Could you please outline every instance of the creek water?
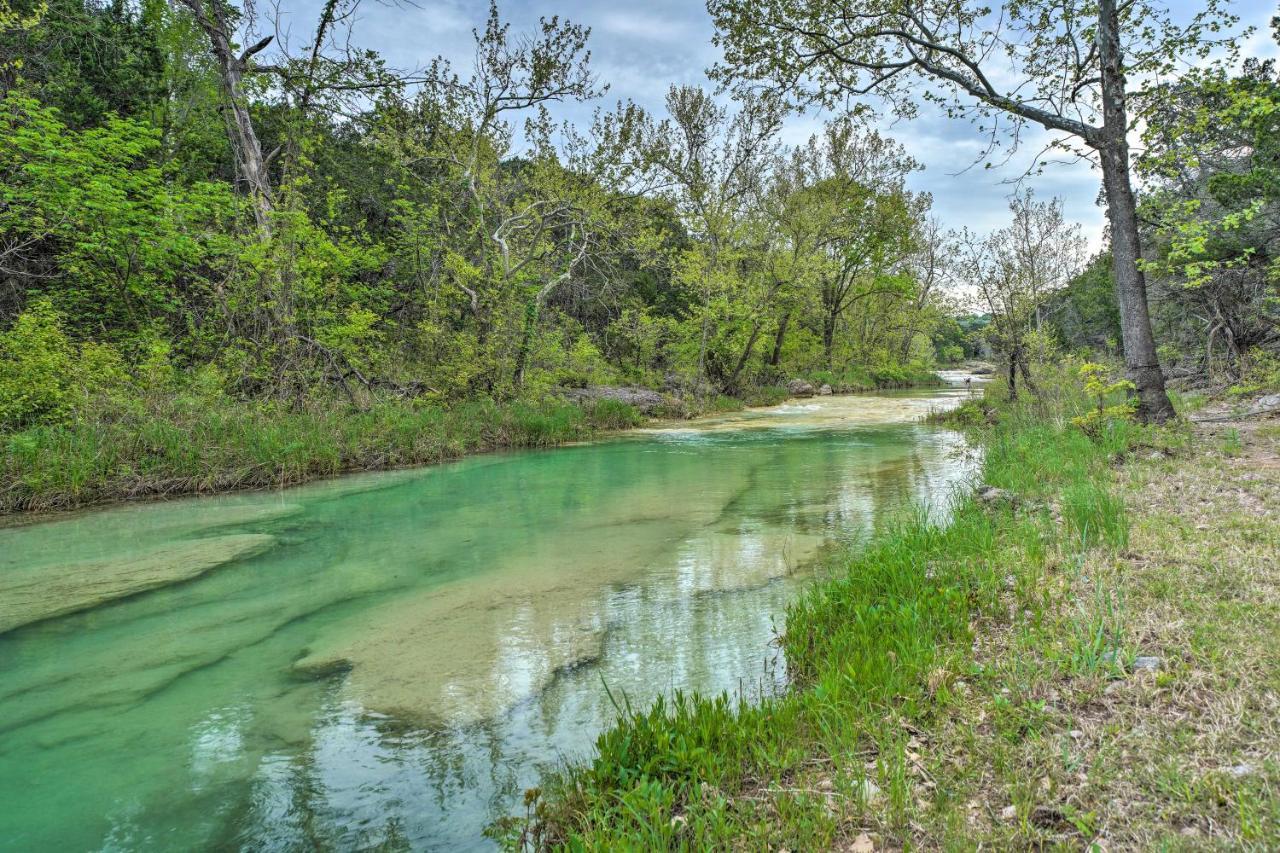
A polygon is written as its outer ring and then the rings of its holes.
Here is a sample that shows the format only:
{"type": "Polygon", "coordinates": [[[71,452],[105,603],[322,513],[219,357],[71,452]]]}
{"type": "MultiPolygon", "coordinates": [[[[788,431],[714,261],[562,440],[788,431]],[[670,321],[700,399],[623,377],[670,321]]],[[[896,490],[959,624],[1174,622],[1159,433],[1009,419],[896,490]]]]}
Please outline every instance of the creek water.
{"type": "Polygon", "coordinates": [[[518,809],[519,798],[544,769],[589,755],[593,739],[617,714],[607,690],[638,705],[675,689],[764,693],[783,685],[786,667],[773,643],[787,605],[833,546],[852,542],[914,503],[944,511],[948,497],[977,464],[958,434],[917,423],[929,409],[953,405],[960,387],[923,393],[818,398],[548,451],[496,454],[418,470],[354,476],[277,492],[123,506],[0,530],[1,633],[0,638],[0,848],[7,850],[340,849],[464,849],[485,847],[484,825],[518,809]]]}

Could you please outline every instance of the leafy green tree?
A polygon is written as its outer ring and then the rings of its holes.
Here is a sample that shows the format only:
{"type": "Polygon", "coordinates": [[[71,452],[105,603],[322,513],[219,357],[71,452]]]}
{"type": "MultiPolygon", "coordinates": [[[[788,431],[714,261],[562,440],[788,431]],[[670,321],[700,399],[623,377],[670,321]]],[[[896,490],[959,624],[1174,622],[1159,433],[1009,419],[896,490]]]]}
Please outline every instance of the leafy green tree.
{"type": "Polygon", "coordinates": [[[164,57],[160,42],[161,21],[165,13],[163,0],[146,0],[138,5],[124,2],[96,3],[85,0],[15,0],[4,5],[17,20],[39,20],[39,26],[5,26],[0,12],[0,91],[7,92],[21,85],[47,105],[57,109],[62,120],[76,130],[95,125],[113,117],[143,117],[164,97],[164,57]]]}
{"type": "Polygon", "coordinates": [[[1040,0],[1005,5],[998,14],[981,4],[944,0],[922,3],[888,0],[854,4],[844,0],[797,3],[792,0],[712,0],[707,4],[718,28],[717,40],[726,53],[717,75],[722,79],[764,81],[802,101],[834,107],[875,92],[903,114],[914,114],[920,99],[938,104],[948,115],[973,119],[995,147],[1004,133],[1016,145],[1026,124],[1036,124],[1061,135],[1053,144],[1082,155],[1092,155],[1101,168],[1110,221],[1115,279],[1122,316],[1127,370],[1140,398],[1139,414],[1144,420],[1163,421],[1174,415],[1156,355],[1142,271],[1137,217],[1129,165],[1130,110],[1134,102],[1140,109],[1150,81],[1173,74],[1185,57],[1207,57],[1221,28],[1232,21],[1221,0],[1212,0],[1184,23],[1177,21],[1161,4],[1040,0]]]}
{"type": "Polygon", "coordinates": [[[55,110],[15,91],[0,101],[0,262],[8,283],[8,299],[0,307],[12,317],[32,292],[52,299],[76,333],[111,338],[161,320],[176,332],[186,330],[192,318],[182,310],[210,299],[209,281],[234,253],[234,242],[227,234],[238,206],[223,184],[207,182],[179,188],[166,182],[157,161],[160,134],[143,122],[113,117],[97,127],[77,131],[64,125],[55,110]]]}
{"type": "Polygon", "coordinates": [[[1066,285],[1081,269],[1084,256],[1084,242],[1078,225],[1066,223],[1060,199],[1036,203],[1032,192],[1014,195],[1010,203],[1012,224],[983,237],[966,231],[962,236],[962,275],[977,288],[980,303],[992,319],[987,334],[993,345],[1006,361],[1006,377],[1010,398],[1017,399],[1019,375],[1027,387],[1036,391],[1029,365],[1032,332],[1039,332],[1045,301],[1066,285]]]}
{"type": "Polygon", "coordinates": [[[1112,354],[1118,351],[1121,333],[1119,311],[1115,298],[1110,259],[1104,252],[1092,258],[1084,269],[1069,281],[1066,286],[1046,299],[1041,312],[1045,325],[1064,346],[1073,351],[1087,350],[1098,353],[1112,354]]]}
{"type": "Polygon", "coordinates": [[[1229,378],[1238,380],[1253,349],[1279,342],[1280,258],[1273,241],[1280,219],[1280,80],[1273,63],[1249,60],[1235,77],[1215,68],[1200,71],[1167,88],[1165,100],[1151,112],[1144,134],[1146,149],[1137,164],[1150,185],[1143,207],[1151,247],[1145,266],[1156,282],[1156,293],[1165,308],[1160,313],[1172,350],[1190,355],[1203,366],[1213,366],[1217,350],[1229,378]]]}
{"type": "Polygon", "coordinates": [[[12,328],[0,333],[0,432],[18,429],[39,421],[57,418],[66,412],[69,395],[68,379],[71,373],[73,349],[61,328],[57,314],[47,301],[37,301],[16,318],[12,328]]]}

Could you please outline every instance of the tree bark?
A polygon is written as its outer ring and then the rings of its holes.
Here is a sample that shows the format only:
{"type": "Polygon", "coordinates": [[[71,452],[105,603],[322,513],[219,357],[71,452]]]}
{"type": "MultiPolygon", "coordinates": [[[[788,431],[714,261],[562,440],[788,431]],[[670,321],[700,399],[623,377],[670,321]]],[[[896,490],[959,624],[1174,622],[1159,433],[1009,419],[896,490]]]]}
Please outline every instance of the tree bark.
{"type": "Polygon", "coordinates": [[[772,367],[778,367],[780,363],[784,341],[789,323],[791,312],[787,311],[781,318],[775,335],[773,349],[768,363],[772,367]]]}
{"type": "Polygon", "coordinates": [[[833,369],[833,357],[835,330],[838,320],[838,313],[828,309],[823,321],[823,347],[825,363],[828,370],[833,369]]]}
{"type": "Polygon", "coordinates": [[[761,324],[758,319],[753,325],[751,333],[739,358],[729,376],[723,384],[723,388],[727,394],[737,390],[738,380],[753,352],[761,330],[761,324]]]}
{"type": "Polygon", "coordinates": [[[1113,271],[1120,316],[1127,377],[1135,384],[1138,403],[1137,416],[1143,423],[1162,423],[1174,417],[1175,412],[1166,391],[1164,375],[1158,361],[1149,313],[1144,276],[1138,265],[1141,254],[1136,208],[1129,172],[1128,128],[1125,97],[1125,79],[1118,31],[1119,21],[1115,0],[1100,0],[1098,44],[1101,67],[1104,124],[1095,148],[1099,151],[1111,234],[1113,271]]]}
{"type": "Polygon", "coordinates": [[[192,13],[197,23],[209,39],[212,53],[218,67],[219,77],[230,112],[228,120],[228,133],[241,175],[249,190],[256,223],[263,237],[269,237],[271,232],[272,192],[266,161],[242,89],[243,77],[250,58],[271,44],[272,37],[265,38],[236,55],[232,46],[232,29],[218,0],[180,0],[192,13]]]}

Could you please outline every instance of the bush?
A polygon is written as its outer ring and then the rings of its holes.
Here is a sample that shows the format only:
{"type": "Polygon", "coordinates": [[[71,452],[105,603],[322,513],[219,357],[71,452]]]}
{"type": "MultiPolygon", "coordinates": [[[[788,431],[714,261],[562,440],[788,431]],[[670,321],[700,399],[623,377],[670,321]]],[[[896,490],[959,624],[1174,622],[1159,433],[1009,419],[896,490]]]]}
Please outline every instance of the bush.
{"type": "Polygon", "coordinates": [[[14,431],[30,425],[57,421],[66,415],[70,401],[69,377],[72,367],[72,348],[61,328],[59,317],[48,302],[37,301],[20,314],[10,330],[0,335],[0,432],[14,431]]]}
{"type": "Polygon", "coordinates": [[[1234,396],[1248,396],[1266,391],[1280,390],[1280,357],[1270,352],[1260,349],[1254,349],[1244,358],[1239,382],[1228,390],[1234,396]]]}

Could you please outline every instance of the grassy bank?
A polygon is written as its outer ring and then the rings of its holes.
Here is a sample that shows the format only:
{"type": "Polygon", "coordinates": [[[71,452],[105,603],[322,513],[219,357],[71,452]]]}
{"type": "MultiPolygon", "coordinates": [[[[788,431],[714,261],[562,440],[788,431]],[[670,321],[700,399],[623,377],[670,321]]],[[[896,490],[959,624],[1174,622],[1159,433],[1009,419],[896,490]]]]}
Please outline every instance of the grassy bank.
{"type": "MultiPolygon", "coordinates": [[[[159,391],[94,396],[77,402],[62,420],[0,435],[0,514],[67,509],[114,501],[286,486],[339,474],[435,463],[493,450],[550,447],[640,425],[647,419],[631,405],[605,399],[578,405],[550,397],[539,401],[434,403],[394,398],[369,399],[359,408],[340,400],[313,400],[291,405],[236,400],[221,393],[171,381],[159,391]]],[[[684,419],[780,403],[789,396],[783,386],[748,387],[739,396],[671,397],[655,418],[684,419]]],[[[917,384],[934,385],[938,378],[931,373],[917,384]]]]}
{"type": "MultiPolygon", "coordinates": [[[[566,769],[529,796],[529,815],[498,828],[510,843],[583,849],[616,848],[854,849],[959,847],[1198,846],[1189,832],[1212,834],[1219,843],[1265,847],[1280,841],[1273,731],[1280,663],[1257,668],[1280,625],[1274,604],[1279,568],[1253,582],[1267,591],[1268,635],[1261,637],[1234,578],[1217,573],[1214,587],[1188,597],[1179,579],[1192,526],[1182,521],[1173,535],[1147,512],[1144,478],[1188,465],[1214,465],[1186,428],[1154,432],[1112,419],[1088,436],[1069,421],[1092,405],[1079,396],[1064,396],[1049,405],[997,408],[996,425],[986,428],[984,478],[996,491],[961,499],[948,526],[919,515],[881,533],[836,579],[818,584],[790,609],[781,643],[794,684],[789,693],[757,704],[679,695],[644,709],[625,708],[619,724],[600,738],[594,761],[566,769]],[[1212,648],[1233,631],[1236,645],[1252,646],[1253,693],[1232,719],[1231,695],[1246,666],[1225,667],[1212,648]],[[1230,616],[1230,623],[1205,634],[1177,618],[1185,599],[1199,598],[1197,626],[1230,616]],[[1192,704],[1206,680],[1216,681],[1224,694],[1207,720],[1192,704]],[[1211,749],[1198,739],[1199,727],[1216,728],[1224,737],[1211,749]],[[1150,606],[1160,618],[1134,609],[1134,599],[1155,594],[1150,606]],[[1135,584],[1131,567],[1137,563],[1153,574],[1135,584]],[[1153,707],[1178,707],[1152,725],[1153,707]],[[1184,653],[1189,641],[1204,647],[1198,658],[1184,653]],[[1155,642],[1153,624],[1172,636],[1155,642]]],[[[1276,522],[1255,517],[1234,538],[1246,537],[1252,558],[1277,553],[1276,522]]],[[[1199,556],[1203,573],[1212,575],[1207,537],[1199,556]]]]}
{"type": "Polygon", "coordinates": [[[0,438],[0,512],[68,508],[106,501],[289,485],[346,472],[376,470],[444,461],[475,453],[508,448],[548,447],[638,425],[644,418],[631,406],[605,399],[583,407],[561,402],[499,404],[484,400],[449,406],[383,399],[362,410],[340,404],[288,406],[180,396],[54,425],[38,426],[0,438]]]}
{"type": "MultiPolygon", "coordinates": [[[[495,402],[483,399],[446,405],[391,398],[370,400],[360,408],[335,400],[288,405],[234,400],[224,395],[179,388],[170,393],[92,401],[63,422],[36,426],[0,437],[0,513],[57,510],[113,501],[284,486],[339,474],[436,463],[500,449],[547,448],[641,425],[647,418],[631,405],[607,399],[578,404],[557,400],[495,402]]],[[[740,397],[672,398],[656,417],[682,419],[781,402],[787,395],[783,387],[752,388],[740,397]]]]}
{"type": "Polygon", "coordinates": [[[829,384],[835,393],[859,393],[880,390],[937,387],[944,383],[934,370],[912,365],[890,365],[876,368],[856,365],[837,371],[820,371],[804,377],[816,387],[829,384]]]}

